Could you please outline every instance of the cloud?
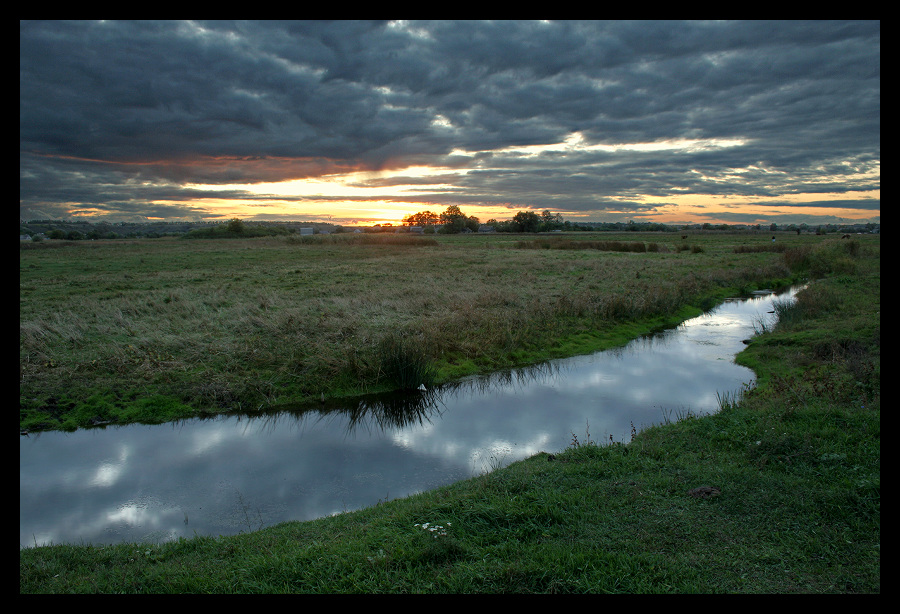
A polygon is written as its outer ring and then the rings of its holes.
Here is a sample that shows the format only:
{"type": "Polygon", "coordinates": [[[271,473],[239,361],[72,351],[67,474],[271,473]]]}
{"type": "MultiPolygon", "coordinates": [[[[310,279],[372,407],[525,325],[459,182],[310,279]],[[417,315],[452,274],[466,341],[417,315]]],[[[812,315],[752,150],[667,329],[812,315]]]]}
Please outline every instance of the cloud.
{"type": "Polygon", "coordinates": [[[117,205],[138,210],[163,198],[188,203],[215,196],[245,198],[246,192],[215,193],[212,187],[283,181],[367,170],[398,171],[396,200],[407,198],[402,170],[414,165],[456,169],[455,177],[439,176],[440,187],[428,192],[428,179],[414,181],[435,204],[510,204],[567,211],[605,211],[607,203],[634,203],[689,193],[777,197],[802,191],[852,194],[880,190],[880,22],[523,22],[373,22],[351,21],[321,22],[85,22],[20,22],[20,209],[117,205]]]}

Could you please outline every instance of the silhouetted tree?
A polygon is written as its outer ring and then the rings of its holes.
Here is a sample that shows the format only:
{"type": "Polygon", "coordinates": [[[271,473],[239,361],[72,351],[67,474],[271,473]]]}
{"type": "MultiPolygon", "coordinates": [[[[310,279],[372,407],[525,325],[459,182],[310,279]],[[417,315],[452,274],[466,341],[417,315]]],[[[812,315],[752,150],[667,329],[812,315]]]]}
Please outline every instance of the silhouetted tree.
{"type": "Polygon", "coordinates": [[[408,226],[419,226],[426,227],[435,225],[441,222],[441,216],[438,215],[430,211],[425,211],[412,214],[407,216],[403,219],[403,223],[408,226]]]}
{"type": "Polygon", "coordinates": [[[541,221],[539,216],[532,211],[520,211],[514,216],[512,221],[514,225],[515,232],[537,232],[539,229],[541,221]]]}

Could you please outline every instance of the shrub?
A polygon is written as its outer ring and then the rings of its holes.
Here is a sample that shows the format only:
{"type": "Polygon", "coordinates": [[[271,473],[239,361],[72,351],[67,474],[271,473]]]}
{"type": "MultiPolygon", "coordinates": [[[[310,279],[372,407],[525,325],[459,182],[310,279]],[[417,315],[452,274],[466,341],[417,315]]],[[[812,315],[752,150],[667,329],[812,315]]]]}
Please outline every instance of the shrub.
{"type": "Polygon", "coordinates": [[[234,218],[228,222],[227,227],[227,232],[235,234],[242,234],[245,228],[242,220],[238,218],[234,218]]]}

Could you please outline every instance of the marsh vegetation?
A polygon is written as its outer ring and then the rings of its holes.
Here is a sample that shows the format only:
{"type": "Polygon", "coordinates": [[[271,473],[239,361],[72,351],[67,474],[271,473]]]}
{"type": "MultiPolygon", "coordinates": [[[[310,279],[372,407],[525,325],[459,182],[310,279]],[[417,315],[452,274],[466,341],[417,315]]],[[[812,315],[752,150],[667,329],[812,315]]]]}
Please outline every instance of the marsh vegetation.
{"type": "MultiPolygon", "coordinates": [[[[698,235],[691,242],[701,250],[680,250],[680,239],[667,235],[598,236],[584,233],[556,242],[536,243],[559,249],[535,249],[515,236],[316,235],[197,241],[178,239],[78,242],[54,249],[52,242],[23,245],[20,255],[20,427],[24,430],[70,428],[105,422],[163,421],[200,412],[259,409],[281,404],[360,394],[453,379],[463,375],[620,345],[640,333],[674,324],[726,295],[789,282],[798,274],[782,253],[736,253],[736,245],[765,241],[753,235],[698,235]],[[405,374],[421,369],[423,382],[407,381],[405,374]]],[[[787,237],[801,249],[819,237],[787,237]]]]}

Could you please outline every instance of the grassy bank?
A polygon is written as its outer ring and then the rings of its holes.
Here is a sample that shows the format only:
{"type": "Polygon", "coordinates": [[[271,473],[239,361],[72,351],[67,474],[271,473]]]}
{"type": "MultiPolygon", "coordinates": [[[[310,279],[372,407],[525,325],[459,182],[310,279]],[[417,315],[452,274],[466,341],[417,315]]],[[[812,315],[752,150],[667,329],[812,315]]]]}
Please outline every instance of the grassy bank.
{"type": "Polygon", "coordinates": [[[658,593],[880,593],[880,262],[877,238],[855,244],[824,243],[792,252],[793,266],[826,277],[814,282],[794,306],[779,305],[781,324],[755,338],[738,360],[755,368],[759,385],[740,398],[722,399],[722,411],[712,416],[692,417],[637,433],[627,445],[594,445],[588,433],[573,434],[573,445],[563,451],[549,451],[473,479],[367,509],[309,522],[291,522],[232,537],[198,537],[162,544],[125,544],[113,546],[58,545],[20,550],[20,592],[275,593],[589,592],[658,593]]]}
{"type": "MultiPolygon", "coordinates": [[[[470,374],[622,345],[639,334],[675,324],[726,296],[783,283],[805,273],[787,261],[787,252],[772,251],[769,235],[701,234],[687,238],[660,233],[580,234],[561,237],[338,235],[198,240],[168,239],[117,241],[27,243],[20,253],[20,430],[71,429],[106,423],[153,422],[225,411],[253,412],[283,404],[349,396],[451,380],[470,374]]],[[[797,251],[823,244],[823,237],[783,235],[778,240],[797,251]]]]}

